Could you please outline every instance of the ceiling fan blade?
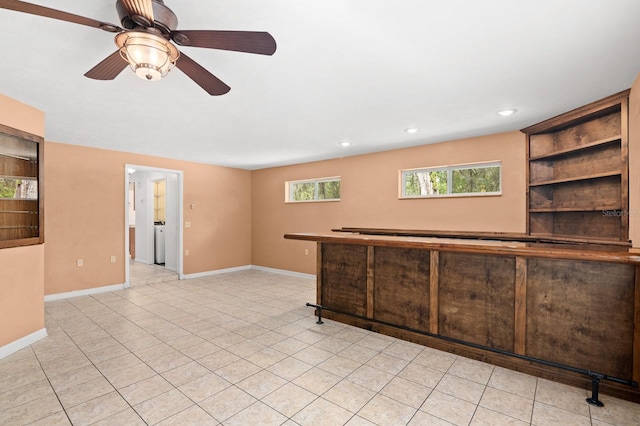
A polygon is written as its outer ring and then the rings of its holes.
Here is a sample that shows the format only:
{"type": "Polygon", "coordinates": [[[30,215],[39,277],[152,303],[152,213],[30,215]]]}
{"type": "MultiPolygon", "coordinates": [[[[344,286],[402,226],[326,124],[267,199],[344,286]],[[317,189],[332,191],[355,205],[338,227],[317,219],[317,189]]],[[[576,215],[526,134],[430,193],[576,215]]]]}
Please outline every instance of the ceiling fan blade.
{"type": "Polygon", "coordinates": [[[112,24],[99,21],[89,18],[38,5],[15,0],[0,0],[0,8],[41,16],[64,21],[101,29],[112,32],[119,32],[123,30],[119,27],[112,24]]]}
{"type": "Polygon", "coordinates": [[[267,32],[233,31],[201,30],[172,31],[172,37],[177,44],[188,46],[206,48],[226,50],[267,55],[272,55],[276,50],[276,43],[273,37],[267,32]],[[188,38],[188,42],[183,42],[183,36],[188,38]]]}
{"type": "Polygon", "coordinates": [[[179,57],[176,63],[176,67],[182,71],[196,83],[211,95],[213,96],[226,94],[230,89],[230,87],[213,75],[203,67],[181,52],[179,57]]]}
{"type": "Polygon", "coordinates": [[[117,50],[102,61],[86,73],[85,74],[86,77],[98,80],[112,80],[120,74],[128,64],[122,57],[119,50],[117,50]]]}
{"type": "Polygon", "coordinates": [[[153,11],[152,0],[121,0],[126,9],[132,14],[141,16],[147,19],[150,23],[154,23],[154,15],[153,11]]]}

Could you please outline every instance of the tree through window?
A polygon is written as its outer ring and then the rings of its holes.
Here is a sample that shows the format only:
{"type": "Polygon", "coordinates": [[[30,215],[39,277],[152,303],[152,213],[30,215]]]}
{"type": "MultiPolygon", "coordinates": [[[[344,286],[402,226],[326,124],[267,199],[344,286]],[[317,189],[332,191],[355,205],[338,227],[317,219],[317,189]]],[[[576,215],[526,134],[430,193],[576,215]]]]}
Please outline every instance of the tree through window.
{"type": "Polygon", "coordinates": [[[412,198],[433,197],[451,195],[497,195],[501,193],[501,162],[492,162],[482,164],[438,167],[434,168],[412,169],[401,171],[401,198],[412,198]]]}
{"type": "Polygon", "coordinates": [[[339,177],[326,178],[286,182],[285,187],[286,197],[285,202],[291,202],[318,201],[335,201],[340,200],[340,196],[341,182],[339,177]]]}

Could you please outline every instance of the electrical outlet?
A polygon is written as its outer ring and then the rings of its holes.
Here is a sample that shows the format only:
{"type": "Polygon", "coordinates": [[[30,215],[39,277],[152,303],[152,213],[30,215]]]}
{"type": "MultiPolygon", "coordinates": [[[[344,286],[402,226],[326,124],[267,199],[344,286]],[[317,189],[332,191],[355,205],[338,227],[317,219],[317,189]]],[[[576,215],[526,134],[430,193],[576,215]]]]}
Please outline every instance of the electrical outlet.
{"type": "Polygon", "coordinates": [[[190,250],[186,249],[184,251],[185,256],[189,256],[189,251],[190,250]]]}
{"type": "Polygon", "coordinates": [[[83,259],[77,259],[77,267],[82,267],[83,265],[83,259]]]}
{"type": "Polygon", "coordinates": [[[110,259],[111,263],[115,263],[116,261],[116,256],[114,256],[112,255],[110,259]]]}
{"type": "Polygon", "coordinates": [[[185,224],[185,228],[189,228],[191,227],[191,223],[188,221],[186,221],[185,224]]]}

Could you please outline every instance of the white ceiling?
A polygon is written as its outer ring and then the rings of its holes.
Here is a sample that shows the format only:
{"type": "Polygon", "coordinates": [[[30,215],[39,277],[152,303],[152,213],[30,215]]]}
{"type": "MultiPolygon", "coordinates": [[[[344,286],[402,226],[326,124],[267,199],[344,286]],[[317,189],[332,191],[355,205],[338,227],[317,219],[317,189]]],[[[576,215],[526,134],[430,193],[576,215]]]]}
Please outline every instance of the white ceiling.
{"type": "MultiPolygon", "coordinates": [[[[3,36],[0,42],[0,92],[46,112],[46,140],[250,169],[256,169],[333,158],[519,129],[630,87],[640,69],[640,0],[450,0],[437,2],[418,0],[164,0],[179,18],[178,29],[201,29],[267,31],[277,40],[277,52],[270,56],[185,47],[181,49],[231,87],[229,94],[211,97],[177,69],[159,82],[144,82],[127,68],[113,82],[87,79],[82,75],[116,49],[112,34],[84,26],[0,9],[3,36]],[[519,109],[515,115],[504,118],[495,113],[506,106],[519,109]],[[413,135],[403,131],[411,126],[421,129],[413,135]],[[343,149],[338,142],[351,141],[353,146],[343,149]]],[[[31,0],[38,4],[103,21],[119,24],[113,0],[31,0]]]]}

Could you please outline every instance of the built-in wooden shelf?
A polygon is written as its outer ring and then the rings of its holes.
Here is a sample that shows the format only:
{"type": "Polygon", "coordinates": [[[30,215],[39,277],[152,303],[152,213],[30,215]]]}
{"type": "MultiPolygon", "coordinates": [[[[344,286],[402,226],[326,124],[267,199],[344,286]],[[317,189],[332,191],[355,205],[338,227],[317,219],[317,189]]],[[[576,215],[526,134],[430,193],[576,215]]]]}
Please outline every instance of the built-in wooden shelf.
{"type": "Polygon", "coordinates": [[[18,194],[13,194],[13,198],[0,198],[0,249],[44,243],[44,186],[42,180],[44,172],[44,138],[0,124],[0,178],[11,180],[12,185],[20,185],[20,190],[18,194]]]}
{"type": "Polygon", "coordinates": [[[34,226],[0,226],[0,230],[4,230],[21,229],[31,229],[36,227],[34,226]]]}
{"type": "Polygon", "coordinates": [[[531,187],[535,186],[552,185],[580,181],[584,181],[594,179],[613,176],[618,176],[622,174],[621,170],[607,172],[583,175],[576,176],[539,182],[533,182],[529,183],[530,188],[531,187]]]}
{"type": "Polygon", "coordinates": [[[544,208],[535,208],[529,209],[529,213],[538,213],[561,212],[570,212],[593,211],[609,211],[620,210],[623,208],[618,205],[615,206],[611,205],[609,206],[602,206],[580,207],[558,207],[556,208],[552,207],[544,208]]]}
{"type": "Polygon", "coordinates": [[[534,156],[530,157],[529,160],[532,161],[544,159],[548,159],[565,155],[568,155],[580,153],[581,151],[601,146],[607,144],[616,142],[620,142],[622,135],[615,135],[617,136],[610,137],[574,147],[561,149],[559,150],[550,152],[546,154],[534,156]]]}
{"type": "Polygon", "coordinates": [[[628,191],[628,104],[629,90],[628,90],[521,130],[527,135],[527,233],[531,235],[543,235],[617,241],[628,241],[628,191]],[[619,210],[624,212],[618,215],[604,213],[610,210],[619,210]]]}

